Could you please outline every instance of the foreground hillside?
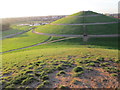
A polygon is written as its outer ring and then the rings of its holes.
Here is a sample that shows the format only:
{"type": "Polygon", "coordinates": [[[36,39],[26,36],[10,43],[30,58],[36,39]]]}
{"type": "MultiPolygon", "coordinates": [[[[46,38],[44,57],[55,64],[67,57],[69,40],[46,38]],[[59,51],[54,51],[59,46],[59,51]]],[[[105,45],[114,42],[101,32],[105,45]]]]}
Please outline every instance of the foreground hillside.
{"type": "Polygon", "coordinates": [[[3,56],[3,76],[2,80],[3,84],[3,87],[10,88],[16,88],[20,87],[27,88],[35,88],[48,87],[53,88],[57,87],[59,88],[65,86],[65,87],[74,88],[103,88],[101,87],[110,88],[118,88],[118,75],[117,73],[119,72],[118,63],[120,63],[120,60],[118,60],[118,51],[116,50],[101,49],[89,48],[66,48],[62,47],[64,48],[52,48],[32,50],[20,52],[5,54],[3,56]]]}

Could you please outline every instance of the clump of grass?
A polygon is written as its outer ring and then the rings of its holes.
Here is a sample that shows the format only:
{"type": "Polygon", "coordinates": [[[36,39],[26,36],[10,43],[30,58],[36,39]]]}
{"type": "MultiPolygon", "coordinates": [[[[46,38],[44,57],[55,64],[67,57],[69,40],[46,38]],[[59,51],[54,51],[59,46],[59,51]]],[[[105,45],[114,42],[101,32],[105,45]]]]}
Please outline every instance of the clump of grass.
{"type": "Polygon", "coordinates": [[[56,74],[58,76],[66,74],[64,70],[60,71],[56,74]]]}
{"type": "Polygon", "coordinates": [[[111,65],[107,62],[103,63],[101,63],[100,66],[104,66],[111,65]]]}
{"type": "Polygon", "coordinates": [[[79,77],[85,72],[83,71],[79,72],[78,72],[74,74],[73,73],[73,77],[79,77]]]}
{"type": "Polygon", "coordinates": [[[39,73],[35,73],[34,72],[35,76],[39,77],[41,75],[39,73]]]}
{"type": "Polygon", "coordinates": [[[98,61],[104,61],[106,59],[102,57],[101,57],[96,60],[98,61]]]}
{"type": "Polygon", "coordinates": [[[66,89],[70,87],[63,85],[62,85],[58,88],[62,89],[66,89]]]}
{"type": "Polygon", "coordinates": [[[12,88],[15,88],[15,86],[16,85],[12,84],[5,87],[6,88],[10,88],[8,89],[12,88]]]}
{"type": "Polygon", "coordinates": [[[28,69],[33,69],[35,67],[31,65],[30,66],[29,64],[28,69]]]}
{"type": "Polygon", "coordinates": [[[51,83],[47,80],[46,80],[42,83],[45,85],[47,85],[51,83]]]}
{"type": "Polygon", "coordinates": [[[18,88],[23,90],[24,89],[27,87],[23,86],[18,86],[18,88]]]}
{"type": "Polygon", "coordinates": [[[28,90],[32,87],[28,86],[24,88],[26,89],[24,90],[28,90]]]}
{"type": "Polygon", "coordinates": [[[45,76],[40,77],[43,81],[46,80],[50,79],[49,78],[49,76],[47,75],[43,75],[45,76]]]}
{"type": "Polygon", "coordinates": [[[3,77],[2,80],[6,80],[9,81],[13,78],[10,76],[6,76],[8,77],[3,77]]]}
{"type": "Polygon", "coordinates": [[[7,82],[6,80],[1,80],[2,85],[5,86],[7,82]]]}
{"type": "Polygon", "coordinates": [[[87,66],[95,66],[95,63],[91,62],[92,63],[88,63],[87,66]]]}
{"type": "Polygon", "coordinates": [[[120,70],[115,67],[104,67],[103,70],[104,68],[107,72],[112,73],[118,73],[119,71],[120,70]]]}
{"type": "Polygon", "coordinates": [[[85,69],[89,71],[93,71],[93,68],[91,67],[85,67],[85,69]]]}
{"type": "Polygon", "coordinates": [[[24,80],[23,80],[21,84],[26,85],[30,84],[31,83],[36,80],[35,78],[31,77],[28,78],[24,80]]]}
{"type": "Polygon", "coordinates": [[[34,74],[29,74],[26,76],[30,77],[34,77],[34,74]]]}
{"type": "Polygon", "coordinates": [[[34,72],[35,76],[41,77],[47,74],[43,71],[39,73],[35,72],[35,74],[34,72]]]}
{"type": "Polygon", "coordinates": [[[92,62],[89,60],[84,60],[79,62],[81,64],[86,64],[92,62]]]}
{"type": "Polygon", "coordinates": [[[56,68],[58,70],[63,70],[64,68],[63,64],[59,64],[56,68]]]}
{"type": "Polygon", "coordinates": [[[26,74],[33,73],[33,71],[31,70],[29,70],[24,73],[26,74]]]}
{"type": "Polygon", "coordinates": [[[119,75],[116,73],[111,74],[112,76],[117,77],[119,75]]]}
{"type": "Polygon", "coordinates": [[[73,80],[73,84],[77,85],[83,83],[77,80],[73,80]]]}
{"type": "Polygon", "coordinates": [[[18,84],[23,83],[21,82],[27,78],[27,75],[21,75],[23,76],[19,76],[15,77],[13,81],[11,82],[14,84],[18,84]]]}
{"type": "Polygon", "coordinates": [[[80,66],[78,66],[74,68],[73,71],[75,72],[79,72],[83,71],[83,68],[80,66]]]}
{"type": "Polygon", "coordinates": [[[48,70],[47,69],[46,73],[50,73],[54,72],[54,70],[56,69],[52,68],[48,70]]]}
{"type": "Polygon", "coordinates": [[[9,75],[11,73],[7,71],[5,72],[3,72],[2,75],[9,75]]]}
{"type": "Polygon", "coordinates": [[[45,85],[43,83],[37,86],[38,90],[40,88],[44,88],[45,85]]]}
{"type": "Polygon", "coordinates": [[[120,63],[120,60],[114,60],[115,63],[120,63]]]}

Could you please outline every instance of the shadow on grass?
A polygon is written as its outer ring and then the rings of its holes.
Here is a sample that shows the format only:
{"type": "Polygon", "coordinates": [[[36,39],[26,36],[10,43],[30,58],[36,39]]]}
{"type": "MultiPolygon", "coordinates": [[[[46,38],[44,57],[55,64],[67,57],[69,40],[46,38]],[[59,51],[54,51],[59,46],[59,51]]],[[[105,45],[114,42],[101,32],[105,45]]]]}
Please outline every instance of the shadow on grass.
{"type": "Polygon", "coordinates": [[[61,43],[63,45],[94,45],[89,47],[89,48],[102,47],[100,48],[104,47],[102,48],[113,49],[120,49],[118,46],[119,42],[118,44],[120,38],[116,37],[103,37],[99,38],[89,38],[88,41],[84,42],[82,38],[75,38],[67,40],[62,41],[58,42],[61,43]]]}

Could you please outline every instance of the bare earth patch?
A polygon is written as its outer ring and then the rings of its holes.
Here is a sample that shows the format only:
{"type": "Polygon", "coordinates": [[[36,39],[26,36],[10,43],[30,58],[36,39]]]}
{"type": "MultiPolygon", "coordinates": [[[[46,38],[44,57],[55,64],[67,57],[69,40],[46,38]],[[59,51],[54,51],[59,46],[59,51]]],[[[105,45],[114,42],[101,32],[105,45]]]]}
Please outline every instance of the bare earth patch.
{"type": "Polygon", "coordinates": [[[58,87],[62,85],[64,86],[68,86],[70,88],[118,88],[119,86],[118,78],[116,77],[111,76],[108,72],[105,71],[101,68],[96,67],[92,70],[94,71],[89,71],[85,70],[85,74],[84,72],[80,77],[73,77],[74,72],[71,70],[74,68],[70,68],[65,70],[66,72],[67,73],[63,76],[59,76],[55,75],[60,71],[55,71],[55,72],[49,75],[50,79],[50,81],[52,85],[46,86],[52,88],[58,87]],[[76,81],[78,82],[75,82],[76,81]]]}

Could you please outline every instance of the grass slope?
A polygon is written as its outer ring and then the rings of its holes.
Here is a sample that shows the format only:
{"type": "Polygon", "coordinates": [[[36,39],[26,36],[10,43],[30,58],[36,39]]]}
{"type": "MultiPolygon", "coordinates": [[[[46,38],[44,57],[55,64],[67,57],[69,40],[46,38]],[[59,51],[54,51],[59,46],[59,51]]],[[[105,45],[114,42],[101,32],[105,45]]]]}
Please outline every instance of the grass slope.
{"type": "Polygon", "coordinates": [[[14,34],[20,32],[25,31],[31,28],[30,26],[22,26],[12,25],[10,30],[3,31],[2,33],[2,37],[12,34],[14,34]]]}
{"type": "Polygon", "coordinates": [[[48,39],[49,37],[50,36],[39,35],[35,34],[30,31],[29,32],[19,35],[15,36],[17,37],[5,39],[2,41],[2,50],[3,52],[6,51],[10,50],[24,47],[39,43],[44,41],[48,39]]]}
{"type": "MultiPolygon", "coordinates": [[[[118,54],[117,50],[100,49],[84,48],[52,48],[48,49],[48,48],[46,49],[41,49],[26,51],[8,54],[3,54],[3,71],[2,75],[5,76],[2,78],[3,86],[4,87],[9,88],[13,88],[13,87],[17,88],[21,86],[24,88],[27,86],[34,88],[33,87],[35,88],[39,86],[40,89],[41,86],[40,85],[43,85],[43,87],[49,87],[53,88],[54,87],[54,83],[51,80],[56,78],[58,74],[54,73],[59,71],[69,69],[73,76],[75,76],[72,70],[70,70],[73,69],[78,67],[76,66],[81,66],[84,68],[84,72],[82,73],[86,73],[86,70],[89,69],[95,71],[96,68],[102,68],[107,71],[110,75],[114,74],[118,75],[116,73],[118,69],[119,68],[115,66],[118,61],[118,54]],[[48,84],[42,83],[46,81],[46,80],[48,80],[50,84],[50,85],[48,84]],[[96,60],[100,58],[102,58],[100,57],[105,58],[99,61],[96,60]],[[110,71],[109,66],[110,65],[112,69],[112,71],[110,71]],[[110,63],[106,64],[106,62],[114,62],[112,63],[110,63]],[[55,76],[52,79],[51,74],[55,76]],[[99,67],[95,66],[98,65],[98,62],[100,66],[99,67]],[[84,61],[88,59],[87,63],[84,61]],[[101,63],[104,63],[104,64],[102,67],[101,63]],[[81,63],[85,63],[86,64],[79,64],[81,63]],[[104,62],[102,60],[106,60],[104,62]],[[31,79],[32,77],[32,81],[31,83],[31,79]],[[39,85],[38,85],[38,81],[39,83],[39,85]],[[114,65],[112,64],[114,63],[114,65]],[[34,86],[33,84],[34,82],[34,86]]],[[[67,82],[70,83],[73,85],[71,80],[67,82]]],[[[111,77],[114,78],[116,81],[116,78],[115,77],[111,77]]],[[[115,84],[115,87],[117,87],[117,84],[115,84]]],[[[61,78],[65,76],[60,76],[61,78]]],[[[67,74],[67,71],[64,72],[67,74]]],[[[77,77],[79,78],[78,74],[77,77]]],[[[88,79],[91,81],[93,80],[88,79]]],[[[81,76],[79,77],[84,77],[82,76],[81,76]]],[[[62,82],[62,81],[63,80],[59,81],[62,82]]],[[[86,84],[91,84],[89,83],[88,83],[86,84]]],[[[74,77],[73,79],[75,79],[74,77]]]]}
{"type": "MultiPolygon", "coordinates": [[[[39,32],[46,33],[55,34],[59,34],[74,35],[83,35],[84,32],[83,27],[84,26],[79,25],[81,26],[67,25],[44,25],[46,26],[39,27],[36,29],[35,30],[39,32]]],[[[105,25],[90,25],[86,26],[86,33],[89,35],[94,35],[109,34],[116,34],[120,33],[119,31],[118,33],[118,24],[109,24],[105,25]]]]}
{"type": "MultiPolygon", "coordinates": [[[[111,49],[120,49],[118,45],[119,38],[115,37],[115,38],[110,37],[112,38],[90,38],[87,42],[83,42],[83,39],[81,38],[76,38],[65,40],[60,41],[52,43],[40,45],[38,46],[28,48],[20,50],[9,52],[7,53],[13,53],[18,52],[31,50],[44,49],[49,48],[47,49],[52,48],[57,48],[55,49],[60,48],[96,48],[111,49]]],[[[52,40],[56,40],[60,38],[65,38],[63,37],[52,37],[51,41],[52,40]]]]}
{"type": "MultiPolygon", "coordinates": [[[[72,24],[87,23],[97,23],[101,22],[99,23],[106,22],[116,22],[119,20],[108,16],[103,15],[89,11],[85,13],[85,15],[93,15],[95,14],[100,15],[102,16],[89,17],[85,17],[83,22],[83,17],[70,17],[73,16],[78,16],[82,15],[82,12],[75,14],[72,15],[58,20],[51,23],[54,24],[72,24]]],[[[83,26],[83,25],[76,26],[72,25],[71,26],[69,25],[45,25],[41,27],[38,27],[36,30],[40,32],[46,33],[59,34],[78,34],[80,35],[84,33],[83,26]]],[[[86,25],[87,32],[85,33],[98,35],[101,34],[117,34],[118,32],[118,24],[108,24],[104,25],[86,25]]]]}

